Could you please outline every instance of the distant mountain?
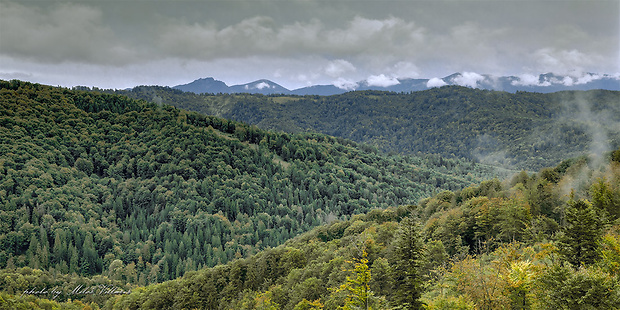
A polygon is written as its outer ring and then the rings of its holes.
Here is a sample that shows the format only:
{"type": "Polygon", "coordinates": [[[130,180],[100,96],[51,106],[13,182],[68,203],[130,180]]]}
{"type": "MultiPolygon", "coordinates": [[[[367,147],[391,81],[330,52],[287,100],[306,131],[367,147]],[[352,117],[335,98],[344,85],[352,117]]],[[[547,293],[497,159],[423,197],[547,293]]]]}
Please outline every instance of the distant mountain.
{"type": "Polygon", "coordinates": [[[328,96],[341,94],[347,91],[332,85],[315,85],[311,86],[297,89],[291,91],[290,93],[294,95],[313,95],[328,96]]]}
{"type": "Polygon", "coordinates": [[[174,86],[173,88],[187,92],[191,92],[199,94],[204,93],[242,93],[265,94],[289,94],[291,91],[274,82],[263,79],[249,83],[240,85],[228,86],[223,82],[210,77],[196,80],[190,83],[181,85],[174,86]]]}
{"type": "Polygon", "coordinates": [[[340,94],[355,90],[374,90],[400,92],[420,91],[447,85],[456,85],[482,89],[512,92],[522,91],[548,93],[569,90],[591,90],[595,89],[620,90],[620,77],[604,74],[588,73],[579,77],[565,76],[549,73],[537,75],[503,76],[483,75],[471,72],[457,73],[441,78],[421,79],[392,79],[380,82],[370,79],[357,82],[356,87],[348,89],[340,88],[334,85],[316,85],[290,90],[274,82],[263,79],[240,85],[227,86],[224,82],[210,78],[202,78],[187,84],[179,85],[172,87],[180,90],[199,94],[204,93],[243,93],[266,94],[317,95],[327,96],[340,94]]]}
{"type": "Polygon", "coordinates": [[[202,93],[229,93],[230,91],[228,86],[224,82],[210,78],[202,78],[187,84],[175,86],[174,88],[187,92],[202,93]]]}
{"type": "Polygon", "coordinates": [[[229,89],[231,93],[249,93],[272,94],[283,94],[290,93],[290,91],[280,85],[268,80],[264,79],[245,84],[232,86],[229,89]]]}

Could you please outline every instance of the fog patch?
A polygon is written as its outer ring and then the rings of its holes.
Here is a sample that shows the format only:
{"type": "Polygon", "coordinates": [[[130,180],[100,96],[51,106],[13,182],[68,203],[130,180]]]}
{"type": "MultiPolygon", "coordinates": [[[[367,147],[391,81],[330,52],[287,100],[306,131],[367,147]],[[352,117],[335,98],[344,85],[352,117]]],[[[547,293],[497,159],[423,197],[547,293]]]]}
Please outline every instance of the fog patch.
{"type": "Polygon", "coordinates": [[[594,180],[603,177],[609,178],[608,176],[611,170],[608,160],[608,154],[615,148],[618,141],[612,141],[611,137],[617,137],[620,133],[620,120],[617,118],[620,113],[618,106],[612,106],[611,110],[602,110],[596,109],[598,103],[596,99],[586,93],[574,93],[574,97],[563,101],[562,102],[564,110],[561,117],[565,119],[570,119],[585,130],[586,135],[589,139],[588,145],[587,162],[575,168],[571,173],[566,175],[560,183],[560,187],[563,195],[568,195],[573,191],[578,194],[585,195],[594,180]]]}
{"type": "Polygon", "coordinates": [[[508,155],[507,149],[503,145],[501,141],[489,134],[484,134],[477,137],[476,146],[472,152],[472,156],[481,163],[494,166],[499,166],[508,169],[513,169],[513,162],[508,155]]]}
{"type": "Polygon", "coordinates": [[[586,93],[575,93],[574,98],[562,101],[562,105],[564,109],[563,113],[561,117],[572,121],[581,126],[585,131],[590,140],[588,144],[589,148],[587,155],[590,161],[592,168],[597,169],[604,164],[604,154],[612,150],[609,138],[609,134],[614,131],[618,132],[618,120],[611,119],[612,111],[601,110],[596,111],[593,107],[596,103],[594,98],[590,98],[586,93]]]}

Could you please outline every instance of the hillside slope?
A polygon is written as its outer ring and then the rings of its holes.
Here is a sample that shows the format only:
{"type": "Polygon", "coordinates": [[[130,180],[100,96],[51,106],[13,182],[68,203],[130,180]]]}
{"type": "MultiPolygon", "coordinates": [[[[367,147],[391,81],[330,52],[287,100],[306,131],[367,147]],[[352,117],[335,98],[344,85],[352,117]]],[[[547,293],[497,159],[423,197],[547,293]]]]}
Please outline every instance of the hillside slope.
{"type": "Polygon", "coordinates": [[[235,258],[248,256],[267,247],[274,247],[310,228],[377,208],[414,203],[438,190],[455,190],[495,175],[495,169],[464,161],[446,160],[437,156],[420,157],[384,156],[372,148],[342,139],[316,134],[293,135],[263,131],[253,126],[116,95],[77,91],[15,81],[0,81],[0,268],[28,267],[84,276],[103,275],[127,283],[143,285],[175,278],[189,271],[227,262],[235,258]]]}
{"type": "Polygon", "coordinates": [[[367,215],[356,215],[349,220],[318,227],[275,248],[220,266],[186,274],[183,278],[147,287],[109,301],[105,309],[340,309],[345,308],[401,309],[409,296],[418,296],[416,301],[426,303],[430,309],[620,309],[620,161],[620,149],[612,162],[602,167],[583,159],[566,161],[552,169],[545,169],[534,175],[520,174],[507,182],[489,181],[456,192],[446,191],[423,201],[419,205],[370,211],[367,215]],[[567,187],[573,190],[571,195],[565,195],[567,187]]]}
{"type": "Polygon", "coordinates": [[[372,91],[351,92],[332,96],[292,96],[274,95],[270,96],[242,94],[199,95],[163,87],[144,87],[118,93],[146,100],[170,104],[185,109],[247,122],[260,128],[289,132],[318,132],[372,145],[381,151],[411,154],[439,154],[445,157],[465,158],[508,168],[535,171],[541,168],[557,165],[563,159],[588,154],[601,148],[609,150],[620,146],[620,129],[617,125],[620,121],[620,92],[604,90],[563,92],[548,94],[518,92],[514,94],[452,86],[410,93],[396,93],[372,91]]]}

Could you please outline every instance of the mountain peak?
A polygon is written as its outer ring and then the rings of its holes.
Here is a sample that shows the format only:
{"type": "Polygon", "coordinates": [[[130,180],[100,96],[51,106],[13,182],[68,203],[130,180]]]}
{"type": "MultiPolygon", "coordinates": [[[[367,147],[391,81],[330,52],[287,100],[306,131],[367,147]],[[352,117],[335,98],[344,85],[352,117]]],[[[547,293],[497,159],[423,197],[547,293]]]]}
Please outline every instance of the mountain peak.
{"type": "Polygon", "coordinates": [[[263,79],[259,80],[244,84],[231,86],[230,89],[232,93],[241,93],[245,92],[265,94],[287,94],[291,91],[287,89],[276,83],[269,80],[263,79]]]}
{"type": "Polygon", "coordinates": [[[181,90],[186,92],[203,93],[227,93],[228,87],[223,81],[216,80],[212,77],[208,77],[206,78],[201,78],[194,81],[190,83],[181,85],[174,86],[173,88],[181,90]]]}

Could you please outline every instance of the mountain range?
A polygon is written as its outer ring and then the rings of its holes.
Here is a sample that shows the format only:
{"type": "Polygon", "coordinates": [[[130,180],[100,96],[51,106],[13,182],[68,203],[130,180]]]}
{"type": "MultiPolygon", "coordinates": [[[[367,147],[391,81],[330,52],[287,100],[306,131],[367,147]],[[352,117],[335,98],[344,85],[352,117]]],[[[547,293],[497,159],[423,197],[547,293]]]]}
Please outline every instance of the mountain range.
{"type": "Polygon", "coordinates": [[[264,79],[244,84],[229,86],[222,81],[210,77],[206,78],[201,78],[187,84],[179,85],[172,87],[186,92],[200,93],[246,93],[263,94],[320,95],[324,96],[340,94],[355,90],[375,90],[399,92],[419,91],[449,85],[457,85],[482,89],[512,92],[522,91],[546,93],[569,90],[590,90],[595,89],[620,90],[620,77],[616,75],[588,73],[578,78],[566,75],[558,75],[551,73],[537,75],[505,76],[499,77],[487,74],[483,75],[471,72],[457,73],[441,78],[421,79],[406,78],[402,79],[391,78],[381,75],[346,86],[326,85],[316,85],[290,90],[272,81],[264,79]]]}

